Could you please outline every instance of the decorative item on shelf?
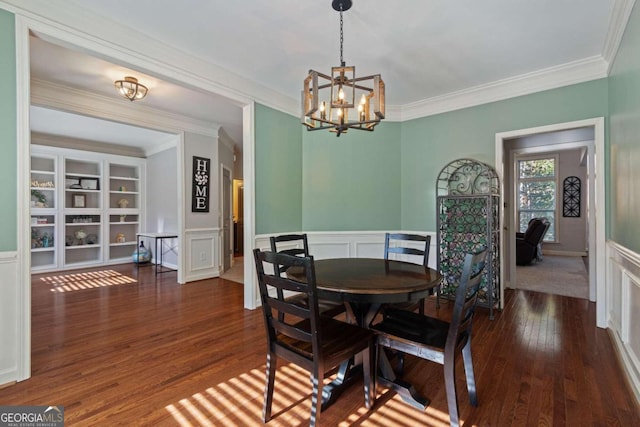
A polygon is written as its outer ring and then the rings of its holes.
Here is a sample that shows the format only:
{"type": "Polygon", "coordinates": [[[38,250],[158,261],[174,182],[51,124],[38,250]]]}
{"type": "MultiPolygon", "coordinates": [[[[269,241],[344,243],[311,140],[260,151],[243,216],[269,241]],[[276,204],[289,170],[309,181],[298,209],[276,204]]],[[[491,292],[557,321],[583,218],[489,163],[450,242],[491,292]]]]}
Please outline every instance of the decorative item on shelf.
{"type": "Polygon", "coordinates": [[[86,208],[86,196],[83,194],[73,194],[72,197],[72,207],[75,208],[86,208]]]}
{"type": "Polygon", "coordinates": [[[53,181],[47,181],[41,182],[37,180],[32,180],[31,183],[31,187],[46,188],[51,188],[49,189],[55,188],[53,181]]]}
{"type": "Polygon", "coordinates": [[[47,232],[44,232],[41,240],[42,244],[43,249],[44,248],[46,248],[50,247],[51,240],[47,232]]]}
{"type": "Polygon", "coordinates": [[[116,237],[115,239],[116,243],[124,243],[126,242],[126,238],[124,234],[125,233],[117,233],[116,237]]]}
{"type": "Polygon", "coordinates": [[[144,246],[144,242],[140,242],[140,246],[135,249],[132,255],[132,259],[134,263],[139,264],[149,262],[151,259],[151,252],[144,246]]]}
{"type": "Polygon", "coordinates": [[[350,129],[373,131],[375,126],[385,117],[385,85],[380,74],[363,77],[355,77],[355,66],[347,66],[343,58],[343,13],[350,9],[352,5],[352,0],[332,0],[332,8],[340,13],[340,65],[331,68],[331,75],[327,75],[311,69],[303,84],[302,97],[302,123],[309,130],[328,129],[338,136],[350,129]]]}
{"type": "Polygon", "coordinates": [[[31,249],[44,248],[48,248],[53,246],[53,237],[46,232],[42,233],[36,229],[32,229],[31,236],[31,249]]]}
{"type": "Polygon", "coordinates": [[[38,223],[38,218],[36,217],[31,217],[31,225],[37,225],[38,223]]]}
{"type": "Polygon", "coordinates": [[[126,220],[126,215],[120,215],[119,219],[121,223],[122,222],[125,222],[126,220]]]}
{"type": "Polygon", "coordinates": [[[126,186],[122,185],[124,186],[120,186],[119,189],[119,191],[124,192],[126,192],[127,191],[126,186]]]}
{"type": "Polygon", "coordinates": [[[37,217],[37,224],[48,224],[48,219],[46,218],[41,217],[37,217]]]}
{"type": "Polygon", "coordinates": [[[34,205],[32,202],[32,207],[44,208],[48,208],[46,196],[40,191],[36,189],[32,189],[31,192],[31,196],[36,199],[34,205]]]}
{"type": "Polygon", "coordinates": [[[69,186],[69,189],[82,189],[82,186],[79,184],[73,184],[69,186]]]}
{"type": "Polygon", "coordinates": [[[74,235],[76,239],[76,242],[74,242],[78,245],[83,245],[85,244],[85,240],[87,236],[87,234],[81,229],[76,231],[75,231],[74,235]]]}
{"type": "Polygon", "coordinates": [[[66,237],[65,235],[65,246],[73,246],[74,242],[74,238],[71,236],[67,235],[66,237]]]}
{"type": "Polygon", "coordinates": [[[118,204],[119,208],[124,209],[128,207],[129,201],[123,198],[118,201],[118,204]]]}
{"type": "Polygon", "coordinates": [[[98,236],[95,234],[88,234],[85,240],[86,242],[86,244],[90,245],[97,244],[98,242],[98,236]]]}
{"type": "Polygon", "coordinates": [[[100,189],[99,178],[88,178],[84,177],[86,178],[80,178],[79,181],[79,185],[80,183],[82,189],[87,190],[98,190],[100,189]]]}
{"type": "Polygon", "coordinates": [[[73,217],[72,218],[72,223],[91,223],[93,222],[93,218],[91,217],[75,216],[73,217]]]}
{"type": "Polygon", "coordinates": [[[40,247],[39,244],[40,234],[38,230],[32,228],[31,233],[31,248],[34,249],[40,247]]]}

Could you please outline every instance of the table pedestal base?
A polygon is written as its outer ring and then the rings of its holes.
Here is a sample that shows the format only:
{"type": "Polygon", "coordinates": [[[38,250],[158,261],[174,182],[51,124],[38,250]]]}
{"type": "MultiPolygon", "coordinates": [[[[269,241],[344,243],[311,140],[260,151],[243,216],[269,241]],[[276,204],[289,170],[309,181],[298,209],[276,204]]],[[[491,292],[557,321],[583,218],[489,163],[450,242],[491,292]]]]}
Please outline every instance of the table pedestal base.
{"type": "MultiPolygon", "coordinates": [[[[390,389],[397,393],[405,402],[423,411],[427,408],[430,402],[427,398],[419,394],[413,385],[401,379],[397,378],[386,354],[383,350],[378,356],[379,370],[377,378],[377,382],[381,385],[390,389]]],[[[342,363],[339,368],[336,378],[330,383],[323,387],[322,398],[322,409],[323,411],[333,403],[344,390],[362,377],[362,365],[358,364],[355,366],[352,359],[347,362],[342,363]]]]}

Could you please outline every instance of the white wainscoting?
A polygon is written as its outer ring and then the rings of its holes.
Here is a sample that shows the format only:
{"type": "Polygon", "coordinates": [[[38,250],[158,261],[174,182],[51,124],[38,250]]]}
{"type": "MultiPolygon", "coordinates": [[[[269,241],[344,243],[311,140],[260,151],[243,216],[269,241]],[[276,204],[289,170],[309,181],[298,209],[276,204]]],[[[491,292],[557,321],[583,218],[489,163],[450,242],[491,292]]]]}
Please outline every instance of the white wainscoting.
{"type": "Polygon", "coordinates": [[[19,377],[18,366],[18,362],[20,343],[18,325],[21,315],[18,309],[21,303],[18,299],[18,287],[21,286],[18,277],[18,265],[16,252],[0,252],[0,294],[2,297],[0,299],[0,385],[16,381],[19,377]]]}
{"type": "Polygon", "coordinates": [[[608,242],[607,249],[607,281],[609,285],[607,289],[607,303],[608,323],[611,335],[618,351],[625,370],[636,395],[637,400],[640,401],[640,254],[631,251],[613,242],[608,242]]]}
{"type": "Polygon", "coordinates": [[[206,229],[189,229],[185,230],[184,246],[186,251],[185,256],[185,269],[183,277],[185,282],[195,281],[219,276],[220,272],[220,228],[208,228],[206,229]]]}
{"type": "MultiPolygon", "coordinates": [[[[309,250],[315,259],[342,258],[383,258],[384,252],[385,231],[349,231],[347,232],[306,232],[308,238],[309,250]]],[[[420,231],[396,231],[404,233],[427,235],[431,235],[431,241],[429,255],[429,266],[435,268],[437,260],[436,249],[436,233],[420,231]]],[[[265,250],[270,250],[269,235],[257,235],[255,242],[255,247],[265,250]]],[[[414,262],[411,257],[406,256],[394,256],[394,259],[400,259],[414,262]]],[[[259,293],[255,292],[255,307],[260,306],[259,293]]],[[[279,244],[280,248],[295,247],[301,247],[301,244],[293,245],[279,244]]],[[[419,247],[420,246],[410,242],[411,246],[419,247]]],[[[255,268],[250,269],[255,276],[255,268]]],[[[277,235],[290,234],[282,232],[277,235]]]]}
{"type": "MultiPolygon", "coordinates": [[[[362,232],[350,231],[348,232],[306,232],[308,238],[309,250],[315,259],[340,258],[346,257],[363,258],[383,258],[385,233],[384,231],[368,231],[362,232]]],[[[398,231],[404,233],[427,235],[431,235],[431,242],[429,256],[429,266],[435,268],[436,262],[436,238],[435,233],[420,231],[398,231]]],[[[260,248],[264,250],[269,250],[270,246],[269,239],[270,235],[260,235],[256,237],[256,247],[260,248]]],[[[413,242],[408,242],[408,245],[418,247],[420,245],[413,242]]],[[[410,260],[410,256],[402,256],[396,259],[403,259],[410,260]]],[[[286,248],[286,244],[281,244],[281,248],[286,248]]],[[[296,247],[296,245],[290,245],[290,247],[296,247]]],[[[279,234],[289,234],[287,233],[276,233],[279,234]]]]}

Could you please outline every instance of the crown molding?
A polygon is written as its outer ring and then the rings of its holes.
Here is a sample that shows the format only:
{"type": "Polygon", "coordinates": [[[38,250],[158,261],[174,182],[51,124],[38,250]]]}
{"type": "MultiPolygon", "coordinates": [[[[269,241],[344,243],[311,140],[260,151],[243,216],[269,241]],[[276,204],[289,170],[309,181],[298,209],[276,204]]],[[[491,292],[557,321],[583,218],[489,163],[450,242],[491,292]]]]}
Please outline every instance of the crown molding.
{"type": "Polygon", "coordinates": [[[96,117],[113,121],[172,133],[176,134],[185,131],[216,137],[220,128],[218,124],[204,121],[149,107],[141,104],[133,105],[129,103],[122,102],[118,99],[39,79],[31,79],[31,104],[96,117]]]}
{"type": "MultiPolygon", "coordinates": [[[[190,55],[148,37],[130,28],[104,19],[81,7],[81,2],[74,0],[53,3],[46,0],[32,0],[28,2],[17,0],[0,0],[0,6],[31,20],[28,25],[34,32],[43,31],[43,38],[83,47],[106,59],[125,59],[132,66],[147,72],[150,68],[158,71],[161,76],[225,96],[238,105],[246,105],[254,101],[290,115],[299,116],[298,101],[202,59],[190,55]],[[92,41],[88,47],[87,40],[92,41]]],[[[600,55],[501,80],[459,91],[403,105],[387,106],[387,121],[405,121],[497,101],[606,77],[612,64],[634,4],[636,0],[615,0],[606,40],[600,55]]]]}
{"type": "Polygon", "coordinates": [[[164,151],[174,148],[178,146],[178,135],[171,135],[173,136],[168,136],[166,141],[151,148],[145,150],[144,153],[146,158],[164,151]]]}
{"type": "Polygon", "coordinates": [[[608,64],[607,71],[607,76],[610,72],[621,42],[629,19],[635,4],[635,0],[615,0],[611,17],[609,23],[608,30],[603,48],[602,56],[608,64]]]}
{"type": "Polygon", "coordinates": [[[289,114],[298,115],[299,101],[212,63],[160,42],[133,29],[103,18],[84,7],[80,1],[51,2],[47,0],[31,0],[27,2],[19,0],[0,0],[1,7],[22,17],[27,20],[27,25],[32,31],[45,40],[66,46],[81,47],[106,60],[120,62],[124,61],[129,65],[144,72],[151,70],[159,77],[187,84],[226,97],[235,105],[244,106],[254,101],[289,114]]]}
{"type": "Polygon", "coordinates": [[[38,132],[31,132],[31,144],[43,146],[53,147],[93,152],[115,155],[141,158],[145,158],[145,151],[139,148],[109,143],[105,143],[73,137],[55,135],[38,132]]]}
{"type": "Polygon", "coordinates": [[[405,121],[507,99],[574,84],[607,77],[607,63],[600,55],[589,58],[505,79],[440,96],[430,98],[402,106],[401,120],[405,121]]]}
{"type": "Polygon", "coordinates": [[[235,147],[234,141],[229,136],[224,130],[225,129],[221,129],[218,136],[218,142],[223,144],[229,151],[235,154],[236,154],[237,149],[235,147]]]}

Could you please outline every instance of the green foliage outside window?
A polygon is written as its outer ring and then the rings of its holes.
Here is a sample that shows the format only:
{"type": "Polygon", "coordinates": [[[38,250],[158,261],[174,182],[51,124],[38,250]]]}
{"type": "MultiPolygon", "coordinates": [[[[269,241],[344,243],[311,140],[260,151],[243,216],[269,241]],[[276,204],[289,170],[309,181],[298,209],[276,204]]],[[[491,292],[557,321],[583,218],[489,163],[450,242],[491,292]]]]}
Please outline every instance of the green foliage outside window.
{"type": "Polygon", "coordinates": [[[555,240],[555,223],[556,195],[555,158],[544,158],[518,161],[518,175],[519,179],[518,192],[518,206],[519,228],[521,232],[525,231],[531,219],[537,217],[546,217],[550,222],[550,227],[545,237],[545,240],[555,240]]]}

